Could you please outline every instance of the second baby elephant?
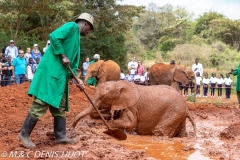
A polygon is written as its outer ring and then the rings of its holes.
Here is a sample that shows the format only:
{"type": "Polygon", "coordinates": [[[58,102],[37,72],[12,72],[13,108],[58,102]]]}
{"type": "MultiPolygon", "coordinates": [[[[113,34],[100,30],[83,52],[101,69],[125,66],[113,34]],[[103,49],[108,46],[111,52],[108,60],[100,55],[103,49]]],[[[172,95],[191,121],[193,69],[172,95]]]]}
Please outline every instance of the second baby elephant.
{"type": "MultiPolygon", "coordinates": [[[[97,87],[95,95],[93,101],[97,108],[101,107],[105,109],[109,109],[112,117],[113,117],[115,111],[120,111],[120,115],[118,118],[112,119],[108,121],[111,127],[114,128],[126,129],[128,131],[136,131],[139,135],[152,134],[163,136],[176,137],[174,136],[182,137],[186,136],[186,118],[188,118],[192,124],[196,134],[196,129],[194,121],[190,113],[187,105],[184,99],[175,89],[171,87],[166,85],[144,86],[137,85],[131,82],[123,81],[110,81],[102,84],[97,87]]],[[[94,109],[91,104],[87,109],[78,114],[78,116],[76,117],[72,126],[75,127],[79,120],[85,116],[91,113],[94,109]]]]}
{"type": "MultiPolygon", "coordinates": [[[[151,86],[152,85],[162,85],[162,84],[171,86],[177,90],[179,90],[179,82],[183,84],[188,84],[190,80],[191,81],[196,85],[194,72],[183,67],[178,65],[174,65],[161,63],[157,63],[150,67],[148,74],[151,86]]],[[[196,89],[196,86],[195,87],[196,89]]]]}
{"type": "Polygon", "coordinates": [[[96,78],[98,82],[97,85],[99,85],[107,81],[115,81],[120,80],[120,69],[119,65],[115,62],[111,60],[106,61],[100,60],[98,60],[98,61],[90,65],[89,66],[87,69],[87,73],[84,82],[84,84],[87,85],[87,80],[92,77],[94,77],[96,78]]]}

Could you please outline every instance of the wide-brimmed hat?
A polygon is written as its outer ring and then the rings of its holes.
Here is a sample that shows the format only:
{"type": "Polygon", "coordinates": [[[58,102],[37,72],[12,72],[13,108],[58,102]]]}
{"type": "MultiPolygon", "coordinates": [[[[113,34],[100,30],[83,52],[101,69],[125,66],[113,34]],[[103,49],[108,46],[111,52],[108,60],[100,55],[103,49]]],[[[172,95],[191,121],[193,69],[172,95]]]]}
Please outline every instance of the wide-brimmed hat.
{"type": "Polygon", "coordinates": [[[76,22],[81,19],[84,20],[88,21],[92,26],[92,30],[91,28],[92,31],[94,29],[93,24],[94,18],[91,14],[87,13],[83,13],[77,18],[76,18],[75,22],[76,22]]]}

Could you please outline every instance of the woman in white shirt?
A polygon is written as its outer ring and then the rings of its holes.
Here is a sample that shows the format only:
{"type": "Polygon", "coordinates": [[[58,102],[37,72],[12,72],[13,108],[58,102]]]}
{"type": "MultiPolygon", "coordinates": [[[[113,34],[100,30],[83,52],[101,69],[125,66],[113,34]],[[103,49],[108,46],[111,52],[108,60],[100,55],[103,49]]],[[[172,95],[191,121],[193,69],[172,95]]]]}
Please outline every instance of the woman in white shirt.
{"type": "Polygon", "coordinates": [[[29,62],[29,58],[31,58],[32,57],[30,51],[31,53],[31,49],[29,48],[27,48],[26,51],[25,55],[24,53],[24,58],[25,58],[27,62],[29,62]]]}
{"type": "Polygon", "coordinates": [[[121,70],[120,77],[121,80],[125,80],[125,75],[123,70],[121,70]]]}
{"type": "Polygon", "coordinates": [[[215,89],[217,81],[216,74],[217,73],[212,73],[212,77],[210,78],[211,88],[211,98],[214,98],[215,89]]]}
{"type": "Polygon", "coordinates": [[[207,97],[208,95],[208,86],[210,83],[210,78],[209,80],[208,75],[206,72],[205,76],[202,81],[203,85],[203,97],[207,97]]]}
{"type": "Polygon", "coordinates": [[[217,83],[218,90],[217,88],[218,92],[218,98],[221,99],[222,93],[222,86],[224,82],[223,75],[222,74],[218,74],[217,83]]]}
{"type": "Polygon", "coordinates": [[[232,80],[229,76],[229,73],[226,73],[226,78],[224,80],[225,87],[226,93],[226,98],[229,99],[230,99],[231,89],[231,85],[233,81],[232,80]]]}

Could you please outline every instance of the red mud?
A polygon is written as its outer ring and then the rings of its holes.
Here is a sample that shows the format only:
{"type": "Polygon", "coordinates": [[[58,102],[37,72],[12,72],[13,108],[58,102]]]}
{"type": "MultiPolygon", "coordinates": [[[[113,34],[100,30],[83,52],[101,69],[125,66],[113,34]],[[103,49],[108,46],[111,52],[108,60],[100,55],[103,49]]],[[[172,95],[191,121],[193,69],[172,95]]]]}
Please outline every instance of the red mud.
{"type": "Polygon", "coordinates": [[[233,124],[232,124],[227,128],[223,130],[220,134],[221,138],[230,139],[235,139],[235,137],[237,137],[239,135],[240,131],[240,122],[238,122],[233,124]]]}
{"type": "MultiPolygon", "coordinates": [[[[150,136],[141,136],[129,134],[127,141],[116,141],[101,132],[107,129],[100,120],[93,120],[88,116],[82,119],[74,130],[70,130],[71,123],[76,115],[88,106],[89,102],[85,95],[74,85],[70,85],[70,112],[67,112],[67,135],[71,138],[73,137],[79,139],[78,143],[69,145],[55,145],[53,133],[53,119],[49,111],[44,116],[40,118],[31,135],[31,139],[38,147],[34,149],[25,149],[17,139],[17,136],[20,131],[23,122],[32,103],[32,98],[26,95],[30,83],[23,83],[25,84],[8,86],[0,89],[0,107],[1,111],[0,128],[0,158],[5,160],[18,158],[29,159],[119,159],[173,159],[191,159],[191,154],[198,151],[203,155],[212,159],[227,159],[235,160],[240,159],[240,110],[233,107],[237,101],[236,97],[232,96],[231,100],[222,99],[220,103],[217,101],[207,100],[203,98],[198,99],[197,105],[188,102],[190,111],[194,118],[197,128],[197,137],[192,136],[193,130],[189,121],[187,121],[187,132],[189,136],[185,138],[173,138],[150,136]],[[45,153],[51,151],[56,154],[50,156],[45,153]],[[24,152],[25,155],[21,157],[20,152],[24,152]],[[70,157],[74,152],[75,156],[70,157]],[[16,155],[9,154],[14,152],[16,155]],[[4,158],[2,153],[6,154],[4,158]],[[29,152],[29,158],[26,156],[29,152]],[[42,156],[38,153],[41,152],[42,156]]],[[[96,89],[86,87],[86,90],[92,98],[96,89]]]]}

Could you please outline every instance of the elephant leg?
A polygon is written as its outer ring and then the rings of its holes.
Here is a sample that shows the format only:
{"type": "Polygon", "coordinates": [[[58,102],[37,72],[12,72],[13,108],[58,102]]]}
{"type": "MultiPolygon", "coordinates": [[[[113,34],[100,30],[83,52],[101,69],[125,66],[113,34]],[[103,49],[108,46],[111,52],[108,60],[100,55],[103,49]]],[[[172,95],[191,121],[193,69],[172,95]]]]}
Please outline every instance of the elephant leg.
{"type": "Polygon", "coordinates": [[[126,130],[127,132],[131,132],[135,130],[137,123],[137,118],[129,109],[125,109],[121,114],[119,119],[118,117],[118,119],[109,121],[110,126],[113,128],[127,129],[126,130]]]}
{"type": "Polygon", "coordinates": [[[186,127],[186,120],[185,120],[180,124],[179,128],[179,132],[177,133],[176,137],[186,137],[187,136],[186,127]]]}
{"type": "Polygon", "coordinates": [[[178,92],[180,89],[179,90],[179,86],[178,82],[172,82],[171,85],[171,87],[175,88],[178,92]]]}
{"type": "Polygon", "coordinates": [[[181,124],[183,124],[180,122],[184,121],[181,119],[184,117],[179,117],[179,115],[177,114],[172,114],[170,117],[169,114],[167,114],[161,119],[165,119],[164,120],[163,122],[159,122],[159,123],[154,129],[152,132],[154,135],[161,136],[167,136],[171,138],[175,137],[179,132],[181,124]]]}
{"type": "Polygon", "coordinates": [[[97,84],[98,85],[102,84],[102,83],[106,82],[106,77],[104,77],[107,75],[104,75],[104,76],[99,78],[97,84]]]}

